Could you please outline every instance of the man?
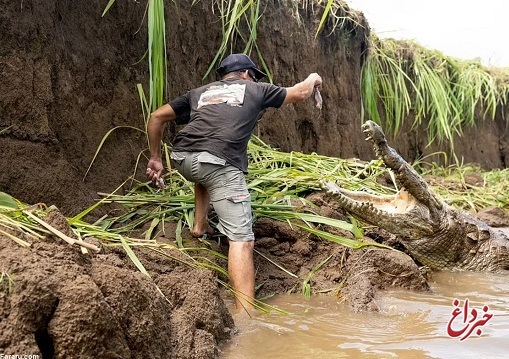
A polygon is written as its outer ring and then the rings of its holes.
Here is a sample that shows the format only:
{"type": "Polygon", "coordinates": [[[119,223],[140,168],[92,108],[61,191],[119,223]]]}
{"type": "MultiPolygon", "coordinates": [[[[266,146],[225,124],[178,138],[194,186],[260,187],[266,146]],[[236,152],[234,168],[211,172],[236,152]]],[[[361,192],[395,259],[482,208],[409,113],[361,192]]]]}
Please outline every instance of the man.
{"type": "Polygon", "coordinates": [[[223,60],[217,70],[220,80],[190,91],[186,94],[161,107],[152,113],[147,129],[149,138],[151,155],[147,168],[147,176],[158,186],[163,170],[160,144],[165,123],[173,120],[178,124],[187,124],[175,137],[171,156],[174,166],[186,179],[195,183],[195,222],[191,232],[193,236],[200,237],[213,231],[208,223],[207,212],[211,201],[219,220],[217,227],[229,240],[228,270],[233,287],[236,292],[236,308],[251,308],[254,295],[254,264],[253,259],[254,237],[252,230],[251,203],[244,176],[247,171],[247,144],[262,110],[269,107],[278,108],[285,104],[300,102],[309,98],[315,89],[321,88],[322,80],[318,74],[312,73],[303,81],[288,88],[257,82],[266,76],[246,54],[231,54],[223,60]]]}

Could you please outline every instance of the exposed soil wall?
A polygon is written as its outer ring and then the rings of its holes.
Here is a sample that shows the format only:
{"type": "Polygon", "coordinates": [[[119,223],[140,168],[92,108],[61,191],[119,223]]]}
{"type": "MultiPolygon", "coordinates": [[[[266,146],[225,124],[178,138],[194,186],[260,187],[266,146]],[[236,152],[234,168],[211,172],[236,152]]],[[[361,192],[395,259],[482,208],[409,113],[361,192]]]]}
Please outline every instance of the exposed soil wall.
{"type": "Polygon", "coordinates": [[[395,136],[388,134],[388,139],[393,147],[410,163],[422,157],[426,163],[436,162],[442,165],[450,165],[457,162],[451,155],[453,149],[459,162],[465,164],[476,164],[485,169],[506,168],[509,164],[509,129],[507,120],[507,109],[499,108],[494,120],[478,112],[478,120],[475,126],[465,126],[462,136],[456,134],[452,142],[447,140],[440,141],[436,139],[431,142],[426,133],[428,124],[424,123],[412,129],[413,117],[410,116],[399,134],[395,136]]]}
{"type": "Polygon", "coordinates": [[[105,2],[35,1],[14,2],[5,0],[0,2],[0,65],[2,94],[0,98],[0,127],[10,127],[5,136],[0,137],[1,158],[0,189],[30,203],[41,201],[61,206],[66,213],[75,212],[91,201],[98,190],[107,190],[123,181],[133,170],[135,156],[143,146],[143,136],[130,131],[121,130],[111,138],[94,170],[94,177],[84,184],[82,178],[102,137],[113,127],[125,125],[139,126],[142,121],[135,85],[145,79],[145,65],[133,66],[145,52],[143,33],[135,35],[143,15],[144,5],[131,1],[118,3],[109,20],[100,18],[105,2]]]}
{"type": "MultiPolygon", "coordinates": [[[[1,158],[0,189],[28,203],[43,202],[58,205],[66,214],[72,214],[93,202],[97,192],[110,192],[134,172],[137,156],[147,147],[144,133],[119,126],[131,126],[144,129],[144,122],[135,85],[148,81],[146,60],[140,61],[146,49],[145,4],[133,1],[117,1],[103,19],[104,1],[73,2],[36,0],[19,2],[1,0],[0,5],[0,63],[2,94],[0,98],[0,129],[10,128],[0,137],[1,158]],[[117,127],[105,143],[85,181],[82,180],[99,144],[108,131],[117,127]]],[[[300,81],[315,70],[324,77],[323,97],[325,106],[321,112],[311,102],[288,106],[280,111],[267,111],[256,131],[266,142],[286,151],[296,150],[350,158],[372,159],[372,153],[360,129],[360,72],[367,45],[365,40],[370,27],[360,13],[359,25],[332,32],[331,24],[315,39],[320,12],[310,4],[307,9],[299,9],[299,22],[294,8],[288,1],[267,1],[259,27],[258,44],[277,84],[288,86],[300,81]]],[[[192,8],[188,0],[166,3],[168,41],[170,97],[174,97],[202,83],[202,78],[214,56],[221,38],[220,22],[209,1],[200,1],[192,8]]],[[[480,121],[478,129],[466,129],[465,136],[455,141],[455,151],[467,162],[476,162],[487,168],[505,167],[508,148],[507,128],[500,112],[496,122],[480,121]]],[[[404,130],[393,143],[406,159],[411,161],[421,154],[433,153],[445,147],[429,146],[423,125],[419,131],[404,130]]],[[[176,128],[169,127],[166,139],[170,142],[176,128]]],[[[137,178],[144,180],[143,172],[137,171],[137,178]]],[[[236,51],[242,51],[243,45],[238,43],[236,51]]],[[[141,156],[141,168],[146,159],[141,156]]]]}

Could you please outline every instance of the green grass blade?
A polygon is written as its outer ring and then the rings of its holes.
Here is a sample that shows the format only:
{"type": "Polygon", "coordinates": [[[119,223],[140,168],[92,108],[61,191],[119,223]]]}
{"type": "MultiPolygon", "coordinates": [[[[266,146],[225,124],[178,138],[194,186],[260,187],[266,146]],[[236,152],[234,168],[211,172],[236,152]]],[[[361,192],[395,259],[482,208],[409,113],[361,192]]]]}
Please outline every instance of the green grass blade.
{"type": "Polygon", "coordinates": [[[110,0],[106,6],[102,14],[102,17],[104,17],[107,12],[108,12],[111,7],[115,2],[117,0],[110,0]]]}
{"type": "Polygon", "coordinates": [[[104,137],[102,139],[91,161],[83,178],[84,181],[89,172],[102,147],[107,139],[111,133],[117,130],[122,129],[131,129],[145,133],[145,131],[141,130],[140,129],[133,126],[118,126],[108,131],[104,137]]]}
{"type": "Polygon", "coordinates": [[[14,200],[14,198],[6,193],[2,192],[0,192],[0,207],[3,207],[9,209],[18,209],[20,208],[18,203],[14,200]]]}
{"type": "Polygon", "coordinates": [[[145,268],[139,260],[135,253],[133,251],[127,243],[124,237],[123,236],[119,236],[120,241],[122,246],[133,263],[140,272],[149,277],[150,277],[149,273],[147,272],[145,268]]]}

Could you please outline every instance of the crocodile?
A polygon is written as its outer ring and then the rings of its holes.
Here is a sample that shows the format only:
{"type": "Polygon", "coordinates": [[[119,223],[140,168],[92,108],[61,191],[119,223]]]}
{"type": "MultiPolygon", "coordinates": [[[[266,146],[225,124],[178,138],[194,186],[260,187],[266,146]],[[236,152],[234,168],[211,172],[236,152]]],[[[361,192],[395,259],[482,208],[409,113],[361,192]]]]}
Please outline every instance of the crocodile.
{"type": "Polygon", "coordinates": [[[367,139],[373,142],[375,153],[395,175],[395,182],[400,191],[394,195],[376,195],[361,191],[352,191],[339,187],[336,183],[329,181],[322,182],[322,187],[342,209],[361,221],[378,227],[394,235],[398,240],[417,261],[433,270],[509,271],[509,238],[505,233],[489,226],[484,222],[465,212],[455,209],[439,197],[411,165],[406,162],[388,143],[382,128],[371,120],[362,125],[363,132],[367,133],[367,139]]]}

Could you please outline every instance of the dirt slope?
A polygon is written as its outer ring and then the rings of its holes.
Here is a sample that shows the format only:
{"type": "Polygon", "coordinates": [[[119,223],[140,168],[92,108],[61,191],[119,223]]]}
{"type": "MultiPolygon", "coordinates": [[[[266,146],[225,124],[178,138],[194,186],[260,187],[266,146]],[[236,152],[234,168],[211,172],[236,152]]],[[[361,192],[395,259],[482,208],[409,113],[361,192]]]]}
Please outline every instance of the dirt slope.
{"type": "MultiPolygon", "coordinates": [[[[233,320],[219,294],[219,289],[210,271],[193,269],[163,256],[140,250],[137,254],[151,275],[152,280],[139,272],[121,248],[104,248],[99,255],[83,256],[77,246],[70,246],[54,236],[43,240],[28,240],[34,244],[28,249],[22,248],[0,232],[0,244],[1,274],[8,273],[14,282],[12,293],[0,286],[0,352],[5,355],[37,354],[44,358],[71,358],[75,359],[102,358],[213,358],[217,356],[219,342],[230,337],[233,327],[233,320]],[[159,287],[165,297],[160,294],[155,284],[159,287]]],[[[68,235],[72,235],[65,219],[59,211],[53,211],[44,219],[50,224],[68,235]]]]}

